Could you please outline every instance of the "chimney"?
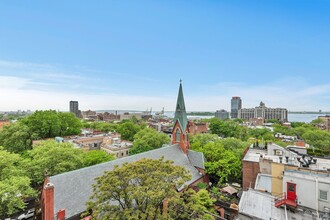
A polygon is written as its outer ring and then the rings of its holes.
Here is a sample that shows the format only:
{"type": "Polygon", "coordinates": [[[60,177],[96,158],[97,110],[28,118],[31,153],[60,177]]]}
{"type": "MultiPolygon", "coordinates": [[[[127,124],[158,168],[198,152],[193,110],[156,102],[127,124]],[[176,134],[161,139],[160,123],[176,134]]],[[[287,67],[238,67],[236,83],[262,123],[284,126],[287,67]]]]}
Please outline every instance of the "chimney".
{"type": "Polygon", "coordinates": [[[65,209],[62,209],[58,211],[57,214],[57,220],[65,220],[65,209]]]}
{"type": "Polygon", "coordinates": [[[47,181],[46,182],[44,185],[42,193],[42,220],[54,220],[54,185],[51,183],[47,181]]]}

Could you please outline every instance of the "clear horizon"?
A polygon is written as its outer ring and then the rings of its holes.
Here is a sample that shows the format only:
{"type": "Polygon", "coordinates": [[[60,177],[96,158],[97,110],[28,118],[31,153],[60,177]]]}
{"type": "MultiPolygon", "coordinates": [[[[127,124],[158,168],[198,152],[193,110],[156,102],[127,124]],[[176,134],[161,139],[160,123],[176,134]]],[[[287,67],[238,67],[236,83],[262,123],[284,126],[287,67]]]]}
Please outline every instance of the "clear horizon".
{"type": "Polygon", "coordinates": [[[187,111],[215,111],[221,109],[230,110],[230,100],[232,96],[240,96],[243,101],[243,109],[258,106],[261,100],[269,107],[282,107],[292,111],[330,111],[330,28],[330,1],[323,0],[261,1],[254,0],[212,1],[169,1],[165,2],[147,1],[121,1],[117,2],[101,1],[97,2],[65,1],[48,2],[36,1],[23,2],[14,0],[1,3],[0,14],[0,111],[50,109],[68,111],[70,100],[78,100],[81,110],[114,109],[134,109],[143,111],[151,107],[159,112],[163,107],[168,111],[174,111],[180,78],[183,80],[183,89],[187,111]]]}

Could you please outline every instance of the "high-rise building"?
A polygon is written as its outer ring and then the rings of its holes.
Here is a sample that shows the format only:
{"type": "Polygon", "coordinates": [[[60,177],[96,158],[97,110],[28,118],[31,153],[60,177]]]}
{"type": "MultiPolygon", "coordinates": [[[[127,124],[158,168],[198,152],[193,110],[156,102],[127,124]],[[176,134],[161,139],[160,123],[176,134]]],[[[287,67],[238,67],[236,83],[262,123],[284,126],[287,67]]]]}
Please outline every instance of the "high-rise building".
{"type": "Polygon", "coordinates": [[[287,109],[283,108],[270,108],[266,107],[264,103],[262,102],[259,103],[261,104],[257,107],[253,108],[248,108],[240,109],[238,113],[238,118],[244,119],[245,120],[249,120],[255,118],[262,118],[267,121],[268,120],[272,119],[276,119],[282,122],[287,122],[288,120],[288,113],[287,109]]]}
{"type": "Polygon", "coordinates": [[[79,115],[79,108],[78,101],[70,101],[70,112],[73,113],[78,117],[79,115]]]}
{"type": "Polygon", "coordinates": [[[232,96],[231,103],[231,118],[238,118],[238,112],[242,107],[242,101],[240,97],[234,96],[233,98],[232,96]]]}
{"type": "Polygon", "coordinates": [[[219,110],[218,109],[215,113],[215,117],[221,120],[224,120],[229,118],[229,112],[223,109],[219,110]]]}

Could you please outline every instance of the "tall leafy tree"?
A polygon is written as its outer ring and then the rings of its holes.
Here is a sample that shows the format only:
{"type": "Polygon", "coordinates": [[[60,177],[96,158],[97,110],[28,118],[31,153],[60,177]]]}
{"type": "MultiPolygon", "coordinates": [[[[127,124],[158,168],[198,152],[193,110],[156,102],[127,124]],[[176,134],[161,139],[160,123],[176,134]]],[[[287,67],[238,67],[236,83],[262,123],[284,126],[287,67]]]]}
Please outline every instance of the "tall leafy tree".
{"type": "Polygon", "coordinates": [[[135,124],[134,123],[130,121],[127,121],[119,125],[117,129],[120,134],[122,139],[125,140],[133,141],[134,139],[134,135],[141,130],[141,127],[139,125],[135,124]]]}
{"type": "Polygon", "coordinates": [[[58,115],[60,123],[60,131],[58,135],[61,136],[65,136],[70,135],[77,134],[81,133],[82,124],[80,120],[72,113],[66,112],[57,112],[58,115]]]}
{"type": "Polygon", "coordinates": [[[162,219],[163,213],[163,202],[177,193],[176,188],[181,187],[183,183],[191,178],[189,172],[180,166],[174,166],[172,161],[166,161],[162,158],[158,160],[146,159],[131,163],[127,163],[120,167],[116,167],[111,171],[106,172],[103,176],[96,178],[96,183],[93,187],[94,193],[87,204],[87,210],[92,210],[93,219],[153,219],[162,219]]]}
{"type": "Polygon", "coordinates": [[[186,220],[195,219],[211,220],[214,219],[213,209],[213,204],[215,200],[210,195],[207,190],[203,189],[196,193],[193,189],[189,189],[185,191],[176,195],[168,200],[168,208],[167,215],[168,219],[186,220]]]}
{"type": "Polygon", "coordinates": [[[240,179],[241,175],[241,157],[244,150],[248,144],[237,139],[228,138],[224,139],[215,138],[206,133],[206,137],[211,137],[208,142],[202,133],[192,138],[191,143],[191,147],[192,149],[203,153],[206,159],[205,165],[207,173],[219,178],[219,182],[223,183],[229,180],[236,180],[240,179]]]}
{"type": "Polygon", "coordinates": [[[2,146],[7,150],[11,152],[19,153],[28,150],[32,148],[32,144],[33,136],[29,127],[20,123],[15,123],[8,126],[4,126],[2,130],[0,132],[0,146],[2,146]]]}
{"type": "Polygon", "coordinates": [[[115,156],[112,154],[107,154],[106,152],[99,150],[92,150],[83,153],[83,166],[90,166],[101,163],[113,160],[115,159],[115,156]]]}
{"type": "Polygon", "coordinates": [[[133,146],[130,150],[130,155],[135,154],[162,147],[163,144],[167,144],[170,142],[170,138],[166,134],[157,132],[154,129],[146,128],[142,130],[141,130],[135,134],[134,139],[133,146]]]}
{"type": "Polygon", "coordinates": [[[20,155],[9,152],[0,147],[0,219],[4,219],[9,216],[18,211],[24,209],[25,205],[24,198],[30,197],[36,195],[35,191],[30,187],[30,180],[24,167],[22,163],[22,159],[20,155]]]}
{"type": "Polygon", "coordinates": [[[43,141],[37,145],[30,151],[27,154],[27,158],[29,166],[29,172],[35,184],[40,184],[43,180],[45,172],[46,170],[50,176],[77,169],[84,167],[83,158],[83,151],[80,149],[74,148],[71,144],[66,142],[62,143],[58,143],[54,141],[43,141]]]}
{"type": "Polygon", "coordinates": [[[71,135],[80,133],[82,125],[79,119],[75,117],[73,113],[66,113],[58,112],[54,110],[48,110],[44,111],[37,111],[20,121],[25,125],[28,126],[35,138],[40,139],[49,138],[59,136],[71,135]]]}

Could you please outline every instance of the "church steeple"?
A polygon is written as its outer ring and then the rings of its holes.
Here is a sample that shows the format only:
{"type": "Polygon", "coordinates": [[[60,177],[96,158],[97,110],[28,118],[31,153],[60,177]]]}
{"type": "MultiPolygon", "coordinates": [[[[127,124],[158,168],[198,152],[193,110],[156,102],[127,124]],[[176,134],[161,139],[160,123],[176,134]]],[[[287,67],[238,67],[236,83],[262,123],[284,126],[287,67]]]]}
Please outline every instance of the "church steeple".
{"type": "Polygon", "coordinates": [[[187,127],[188,120],[187,118],[185,105],[183,93],[182,88],[182,80],[180,80],[180,84],[178,96],[177,100],[176,109],[175,113],[174,122],[178,121],[181,128],[181,130],[185,131],[186,125],[187,127]]]}
{"type": "Polygon", "coordinates": [[[172,133],[172,144],[179,144],[184,153],[187,153],[187,149],[189,149],[188,132],[189,132],[188,123],[184,99],[182,88],[182,80],[180,80],[180,84],[179,89],[177,101],[175,114],[174,119],[174,125],[172,133]]]}

